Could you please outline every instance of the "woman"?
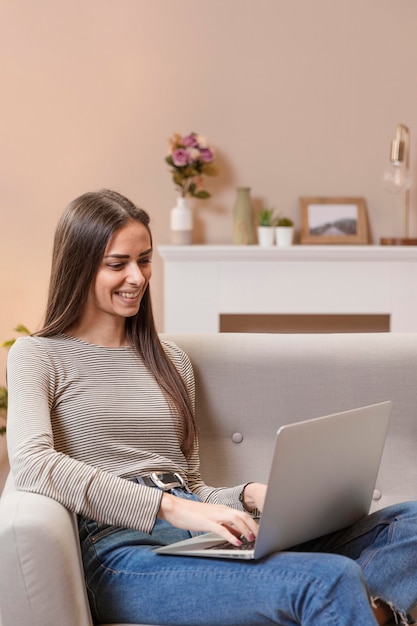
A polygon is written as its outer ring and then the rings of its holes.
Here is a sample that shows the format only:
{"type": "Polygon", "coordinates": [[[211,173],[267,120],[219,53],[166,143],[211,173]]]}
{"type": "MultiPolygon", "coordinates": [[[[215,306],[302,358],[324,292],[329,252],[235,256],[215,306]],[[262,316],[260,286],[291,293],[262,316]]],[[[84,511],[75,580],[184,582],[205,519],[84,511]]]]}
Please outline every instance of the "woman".
{"type": "Polygon", "coordinates": [[[48,495],[78,514],[81,547],[91,609],[95,620],[104,623],[158,623],[196,626],[250,624],[369,626],[387,623],[393,617],[407,625],[407,612],[417,601],[417,506],[413,503],[396,506],[365,518],[347,530],[320,539],[300,548],[268,557],[256,563],[161,556],[154,554],[153,547],[190,537],[195,532],[214,531],[236,545],[257,535],[257,525],[250,513],[262,509],[266,486],[256,482],[225,489],[206,486],[199,474],[198,444],[194,424],[194,379],[189,359],[174,343],[160,341],[154,327],[149,289],[153,245],[147,214],[117,192],[106,190],[82,195],[69,205],[57,226],[48,301],[44,328],[33,336],[19,339],[9,352],[8,369],[9,396],[8,441],[11,466],[18,488],[48,495]]]}

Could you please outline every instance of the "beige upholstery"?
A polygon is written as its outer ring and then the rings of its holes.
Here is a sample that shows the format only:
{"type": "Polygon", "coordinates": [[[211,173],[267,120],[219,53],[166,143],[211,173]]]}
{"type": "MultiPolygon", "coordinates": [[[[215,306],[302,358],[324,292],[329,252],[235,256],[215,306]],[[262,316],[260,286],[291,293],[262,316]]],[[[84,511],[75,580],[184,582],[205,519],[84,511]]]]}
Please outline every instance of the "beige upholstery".
{"type": "MultiPolygon", "coordinates": [[[[200,436],[203,475],[209,483],[230,485],[250,480],[266,481],[275,433],[280,424],[309,418],[362,405],[390,399],[395,403],[377,486],[382,496],[372,507],[377,508],[399,501],[417,498],[417,334],[377,334],[343,335],[194,335],[173,337],[190,355],[196,374],[198,427],[200,436]],[[237,432],[243,436],[241,443],[235,443],[232,437],[237,432]]],[[[73,515],[49,498],[15,491],[11,477],[0,501],[0,603],[3,626],[91,626],[91,619],[86,598],[73,515]]]]}

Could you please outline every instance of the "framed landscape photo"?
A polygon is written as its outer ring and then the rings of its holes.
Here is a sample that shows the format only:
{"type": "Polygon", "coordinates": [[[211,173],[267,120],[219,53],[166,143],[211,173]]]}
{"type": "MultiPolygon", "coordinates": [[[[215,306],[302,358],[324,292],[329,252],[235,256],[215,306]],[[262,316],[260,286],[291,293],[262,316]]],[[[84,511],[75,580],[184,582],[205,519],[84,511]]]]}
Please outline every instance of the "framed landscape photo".
{"type": "Polygon", "coordinates": [[[365,199],[356,197],[300,197],[301,219],[301,244],[368,244],[369,240],[367,215],[365,199]]]}

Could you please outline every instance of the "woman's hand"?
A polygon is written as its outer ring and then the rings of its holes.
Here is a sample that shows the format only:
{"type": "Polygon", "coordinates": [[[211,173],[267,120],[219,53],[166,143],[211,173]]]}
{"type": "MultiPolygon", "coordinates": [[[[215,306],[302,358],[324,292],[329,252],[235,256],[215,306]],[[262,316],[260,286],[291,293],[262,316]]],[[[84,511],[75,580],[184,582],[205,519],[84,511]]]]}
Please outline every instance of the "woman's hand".
{"type": "Polygon", "coordinates": [[[257,483],[248,483],[245,487],[242,496],[242,501],[245,508],[250,512],[256,509],[262,512],[263,510],[266,491],[267,486],[265,484],[257,483]]]}
{"type": "Polygon", "coordinates": [[[239,537],[243,536],[250,541],[254,540],[257,534],[258,526],[249,514],[226,506],[200,502],[180,498],[164,492],[161,502],[158,517],[167,521],[178,528],[195,531],[214,532],[236,546],[241,544],[239,537]]]}

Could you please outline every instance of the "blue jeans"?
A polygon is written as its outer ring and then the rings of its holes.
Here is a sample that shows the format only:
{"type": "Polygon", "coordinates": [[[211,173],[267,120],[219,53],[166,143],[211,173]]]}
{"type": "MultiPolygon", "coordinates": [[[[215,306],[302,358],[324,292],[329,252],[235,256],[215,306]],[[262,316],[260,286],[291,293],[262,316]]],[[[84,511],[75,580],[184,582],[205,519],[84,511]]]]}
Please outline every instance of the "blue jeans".
{"type": "MultiPolygon", "coordinates": [[[[347,529],[304,544],[289,551],[274,554],[255,562],[158,555],[151,550],[155,546],[189,538],[191,533],[175,528],[165,521],[158,520],[151,534],[100,524],[82,517],[79,524],[81,547],[91,610],[96,621],[106,623],[138,623],[183,626],[253,626],[271,624],[286,626],[373,626],[377,624],[371,609],[371,602],[378,598],[389,604],[397,614],[399,623],[408,624],[407,613],[417,602],[417,503],[412,502],[392,506],[370,515],[347,529]]],[[[171,490],[180,497],[195,497],[178,490],[171,490]]]]}

